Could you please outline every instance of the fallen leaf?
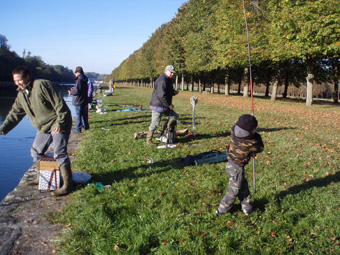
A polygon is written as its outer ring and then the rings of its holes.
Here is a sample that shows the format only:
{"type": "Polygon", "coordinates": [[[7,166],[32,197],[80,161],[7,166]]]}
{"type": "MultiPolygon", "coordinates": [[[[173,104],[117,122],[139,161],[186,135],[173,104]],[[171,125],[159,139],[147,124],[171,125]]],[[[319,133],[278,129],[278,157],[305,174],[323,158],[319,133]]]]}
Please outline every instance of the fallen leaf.
{"type": "Polygon", "coordinates": [[[338,245],[336,246],[340,245],[340,241],[335,242],[333,245],[338,245]]]}
{"type": "Polygon", "coordinates": [[[114,247],[114,251],[117,251],[119,247],[119,243],[116,243],[114,247]]]}
{"type": "Polygon", "coordinates": [[[227,226],[231,226],[235,224],[231,221],[227,221],[227,226]]]}

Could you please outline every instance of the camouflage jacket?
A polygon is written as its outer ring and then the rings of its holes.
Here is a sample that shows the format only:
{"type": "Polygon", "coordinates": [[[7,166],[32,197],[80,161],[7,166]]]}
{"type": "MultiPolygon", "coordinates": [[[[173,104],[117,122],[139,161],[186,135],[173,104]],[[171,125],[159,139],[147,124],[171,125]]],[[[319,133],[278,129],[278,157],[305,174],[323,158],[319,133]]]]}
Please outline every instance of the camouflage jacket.
{"type": "Polygon", "coordinates": [[[245,166],[249,161],[252,155],[262,152],[264,148],[264,144],[263,144],[261,136],[257,133],[251,134],[249,132],[249,135],[244,137],[240,137],[235,135],[235,126],[237,125],[234,125],[231,130],[231,139],[229,144],[227,147],[227,151],[228,161],[229,161],[236,164],[241,166],[245,166]]]}

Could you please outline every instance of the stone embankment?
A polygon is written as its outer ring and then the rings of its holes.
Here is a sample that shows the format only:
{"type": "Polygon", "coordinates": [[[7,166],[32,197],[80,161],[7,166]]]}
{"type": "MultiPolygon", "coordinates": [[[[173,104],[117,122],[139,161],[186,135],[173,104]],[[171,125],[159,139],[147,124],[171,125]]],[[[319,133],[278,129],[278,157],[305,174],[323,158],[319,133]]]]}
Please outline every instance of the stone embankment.
{"type": "MultiPolygon", "coordinates": [[[[64,205],[68,202],[68,196],[53,198],[50,192],[39,192],[37,186],[26,186],[26,182],[36,178],[36,170],[33,165],[24,175],[17,187],[4,198],[0,204],[0,255],[6,255],[11,254],[16,255],[20,254],[31,255],[35,255],[42,254],[47,255],[56,253],[55,245],[62,231],[67,228],[61,224],[52,223],[49,214],[60,211],[64,205]]],[[[83,136],[71,131],[70,140],[68,146],[68,152],[72,161],[72,153],[77,147],[83,136]]]]}

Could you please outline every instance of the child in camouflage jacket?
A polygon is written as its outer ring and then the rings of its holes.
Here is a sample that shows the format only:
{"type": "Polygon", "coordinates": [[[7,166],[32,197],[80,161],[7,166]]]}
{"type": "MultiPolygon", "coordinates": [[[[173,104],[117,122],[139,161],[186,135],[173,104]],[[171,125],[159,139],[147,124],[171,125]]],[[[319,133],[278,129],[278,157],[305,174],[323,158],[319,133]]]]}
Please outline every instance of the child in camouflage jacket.
{"type": "Polygon", "coordinates": [[[246,114],[240,116],[236,124],[231,128],[231,139],[227,149],[228,162],[226,166],[226,171],[229,177],[229,186],[226,194],[221,201],[216,213],[218,216],[227,213],[232,207],[237,196],[239,198],[244,214],[248,215],[254,210],[252,205],[250,202],[250,194],[247,180],[244,174],[244,168],[252,156],[263,151],[264,147],[261,136],[256,131],[258,122],[254,116],[246,114]]]}

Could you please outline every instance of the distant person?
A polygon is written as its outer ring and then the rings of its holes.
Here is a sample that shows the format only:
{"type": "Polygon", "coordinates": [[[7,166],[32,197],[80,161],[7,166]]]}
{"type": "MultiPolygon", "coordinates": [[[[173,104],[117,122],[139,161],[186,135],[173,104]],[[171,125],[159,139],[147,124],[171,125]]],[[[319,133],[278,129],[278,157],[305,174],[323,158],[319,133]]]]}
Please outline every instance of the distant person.
{"type": "Polygon", "coordinates": [[[156,79],[150,103],[150,108],[152,111],[152,118],[147,135],[146,142],[147,145],[151,145],[156,146],[152,141],[153,135],[161,121],[161,117],[163,114],[169,117],[170,124],[168,121],[164,124],[162,134],[164,131],[166,126],[173,123],[174,125],[177,121],[178,115],[174,110],[174,106],[172,103],[172,97],[178,94],[179,91],[174,90],[172,76],[176,73],[174,68],[172,65],[168,65],[163,73],[156,79]]]}
{"type": "Polygon", "coordinates": [[[93,94],[94,90],[93,83],[89,78],[88,81],[88,106],[89,108],[87,109],[91,109],[91,105],[93,100],[93,94]]]}
{"type": "Polygon", "coordinates": [[[251,115],[245,114],[240,116],[236,124],[231,128],[231,139],[227,149],[228,162],[226,166],[226,171],[229,177],[229,186],[227,192],[221,201],[216,213],[218,215],[224,214],[230,211],[237,197],[239,198],[244,214],[249,215],[254,209],[250,201],[250,194],[247,180],[244,173],[244,168],[248,163],[252,156],[263,151],[264,147],[261,136],[256,131],[258,123],[255,117],[251,115]]]}
{"type": "Polygon", "coordinates": [[[63,185],[60,189],[53,192],[52,194],[58,196],[65,195],[71,192],[73,183],[72,178],[71,164],[67,151],[67,145],[72,125],[72,118],[70,110],[58,91],[52,83],[48,80],[34,79],[26,67],[16,67],[12,73],[14,82],[17,86],[18,93],[11,110],[3,123],[0,127],[0,132],[3,136],[10,131],[27,115],[33,126],[38,129],[36,136],[31,149],[31,154],[37,170],[37,177],[34,181],[27,182],[27,185],[38,185],[40,172],[39,165],[40,160],[50,146],[53,142],[54,156],[60,168],[61,173],[63,180],[63,185]]]}
{"type": "Polygon", "coordinates": [[[73,96],[72,100],[72,104],[75,106],[76,114],[76,132],[80,133],[84,127],[85,131],[89,129],[88,116],[88,79],[86,75],[85,75],[82,67],[78,66],[76,68],[74,73],[76,82],[74,87],[69,91],[69,94],[73,96]]]}
{"type": "Polygon", "coordinates": [[[109,93],[112,93],[114,90],[114,86],[115,82],[114,79],[110,79],[109,84],[109,93]]]}

